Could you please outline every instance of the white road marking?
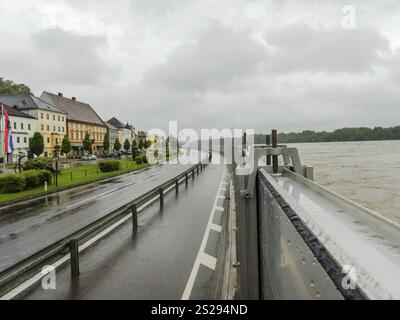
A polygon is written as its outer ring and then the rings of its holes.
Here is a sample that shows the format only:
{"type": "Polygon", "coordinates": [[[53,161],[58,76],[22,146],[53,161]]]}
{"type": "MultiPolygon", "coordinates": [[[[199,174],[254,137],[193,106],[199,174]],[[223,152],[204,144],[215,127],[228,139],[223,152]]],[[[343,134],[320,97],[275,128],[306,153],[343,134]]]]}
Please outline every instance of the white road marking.
{"type": "MultiPolygon", "coordinates": [[[[209,219],[202,241],[196,258],[190,275],[185,288],[181,300],[189,300],[199,269],[201,263],[209,267],[210,266],[204,263],[210,263],[210,259],[204,261],[205,252],[204,252],[208,239],[215,212],[219,207],[217,206],[218,198],[225,174],[225,167],[223,168],[224,172],[222,176],[213,205],[211,210],[209,219]]],[[[215,265],[214,268],[215,271],[215,265]]]]}
{"type": "Polygon", "coordinates": [[[222,211],[223,213],[224,209],[224,208],[220,206],[216,206],[215,209],[217,211],[222,211]]]}
{"type": "Polygon", "coordinates": [[[221,195],[217,198],[222,199],[226,199],[226,197],[222,195],[221,195]]]}
{"type": "Polygon", "coordinates": [[[222,227],[216,224],[212,223],[210,226],[211,230],[213,230],[217,232],[222,232],[222,227]]]}
{"type": "Polygon", "coordinates": [[[98,195],[88,198],[78,202],[71,205],[67,206],[67,209],[69,209],[73,207],[78,206],[84,203],[89,202],[93,200],[109,194],[118,190],[118,188],[115,188],[113,189],[98,195]]]}
{"type": "Polygon", "coordinates": [[[207,267],[212,270],[215,270],[216,268],[217,259],[209,254],[203,253],[201,257],[201,264],[206,266],[207,267]]]}
{"type": "Polygon", "coordinates": [[[98,195],[85,199],[81,201],[68,206],[67,205],[67,209],[78,206],[84,203],[89,202],[95,199],[99,199],[97,200],[103,199],[108,196],[112,193],[114,192],[122,189],[135,184],[141,182],[150,178],[157,174],[157,172],[146,177],[134,181],[120,187],[116,188],[113,189],[98,195]]]}

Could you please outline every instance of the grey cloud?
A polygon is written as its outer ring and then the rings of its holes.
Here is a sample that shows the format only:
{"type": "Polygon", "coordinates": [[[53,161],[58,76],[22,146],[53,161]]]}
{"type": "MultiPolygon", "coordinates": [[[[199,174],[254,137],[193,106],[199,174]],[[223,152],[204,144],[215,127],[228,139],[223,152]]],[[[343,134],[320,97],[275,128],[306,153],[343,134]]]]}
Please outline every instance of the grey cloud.
{"type": "Polygon", "coordinates": [[[369,72],[374,64],[381,64],[380,58],[380,54],[389,51],[389,42],[376,31],[364,29],[347,30],[343,29],[323,30],[316,31],[305,25],[293,25],[281,30],[270,31],[265,34],[265,39],[274,49],[270,56],[269,71],[278,72],[314,71],[335,72],[369,72]]]}
{"type": "Polygon", "coordinates": [[[119,70],[111,67],[100,57],[98,50],[107,46],[107,37],[101,36],[81,35],[76,33],[68,32],[57,28],[42,31],[33,35],[32,37],[34,48],[40,56],[37,62],[45,75],[50,78],[68,84],[72,83],[78,85],[99,83],[107,77],[114,78],[119,70]]]}
{"type": "Polygon", "coordinates": [[[266,58],[266,49],[261,45],[253,40],[247,32],[241,31],[235,31],[217,24],[212,24],[208,29],[202,32],[192,39],[188,39],[176,47],[174,51],[168,55],[166,63],[156,66],[145,73],[143,78],[146,85],[164,86],[178,90],[191,90],[195,91],[212,90],[218,90],[225,88],[230,85],[232,81],[247,76],[256,70],[257,66],[266,58]]]}

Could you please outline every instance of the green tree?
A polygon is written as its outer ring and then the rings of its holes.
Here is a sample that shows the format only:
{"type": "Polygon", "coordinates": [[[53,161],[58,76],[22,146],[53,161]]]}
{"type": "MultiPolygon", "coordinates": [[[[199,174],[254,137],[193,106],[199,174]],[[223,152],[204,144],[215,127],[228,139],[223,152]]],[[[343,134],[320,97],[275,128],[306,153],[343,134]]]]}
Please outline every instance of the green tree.
{"type": "Polygon", "coordinates": [[[23,84],[17,84],[10,80],[5,80],[2,78],[0,78],[0,95],[28,95],[32,92],[31,91],[29,87],[23,84]]]}
{"type": "Polygon", "coordinates": [[[139,153],[136,140],[134,140],[133,139],[131,148],[132,154],[132,159],[135,161],[139,154],[139,153]]]}
{"type": "Polygon", "coordinates": [[[40,156],[44,151],[44,139],[42,135],[38,132],[35,132],[32,138],[29,139],[29,150],[34,154],[37,156],[40,156]]]}
{"type": "Polygon", "coordinates": [[[118,152],[119,150],[120,152],[121,146],[122,148],[120,141],[119,143],[119,139],[117,137],[114,144],[114,150],[118,152]]]}
{"type": "Polygon", "coordinates": [[[71,144],[67,136],[65,136],[62,141],[61,150],[62,153],[67,155],[70,153],[72,146],[71,148],[71,144]]]}
{"type": "Polygon", "coordinates": [[[126,139],[124,143],[124,147],[123,145],[125,151],[128,151],[129,150],[131,145],[128,139],[126,139]]]}
{"type": "Polygon", "coordinates": [[[151,141],[147,140],[144,142],[144,148],[146,149],[150,147],[151,145],[151,141]]]}
{"type": "Polygon", "coordinates": [[[110,145],[109,132],[107,132],[104,137],[103,144],[104,151],[107,151],[108,152],[110,148],[110,145]]]}
{"type": "Polygon", "coordinates": [[[82,143],[83,145],[84,150],[90,153],[92,150],[92,142],[91,140],[88,132],[86,132],[82,143]]]}
{"type": "Polygon", "coordinates": [[[169,159],[170,155],[170,138],[169,136],[166,140],[166,158],[169,159]]]}
{"type": "Polygon", "coordinates": [[[138,145],[139,150],[142,150],[144,148],[144,144],[142,139],[140,139],[139,142],[139,147],[138,145]]]}

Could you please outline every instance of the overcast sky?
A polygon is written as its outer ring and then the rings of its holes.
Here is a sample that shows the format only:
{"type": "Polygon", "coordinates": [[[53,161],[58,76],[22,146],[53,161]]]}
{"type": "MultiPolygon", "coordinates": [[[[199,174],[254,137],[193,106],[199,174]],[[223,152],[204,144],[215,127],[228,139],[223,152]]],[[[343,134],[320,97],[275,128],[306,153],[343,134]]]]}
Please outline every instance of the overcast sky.
{"type": "Polygon", "coordinates": [[[168,120],[178,120],[180,128],[251,128],[259,132],[276,128],[281,131],[297,131],[305,129],[328,130],[348,126],[391,126],[400,124],[400,0],[355,0],[351,1],[319,0],[105,0],[0,0],[0,77],[27,84],[37,96],[44,90],[56,93],[63,92],[66,97],[76,96],[78,100],[90,103],[104,120],[115,116],[142,129],[167,127],[168,120]]]}

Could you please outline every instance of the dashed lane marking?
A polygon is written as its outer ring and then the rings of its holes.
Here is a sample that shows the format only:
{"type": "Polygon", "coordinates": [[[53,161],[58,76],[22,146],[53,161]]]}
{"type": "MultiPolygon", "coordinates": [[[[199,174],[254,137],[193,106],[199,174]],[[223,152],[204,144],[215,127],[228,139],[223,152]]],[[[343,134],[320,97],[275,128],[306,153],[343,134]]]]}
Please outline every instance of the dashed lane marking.
{"type": "Polygon", "coordinates": [[[201,264],[206,266],[207,267],[212,270],[215,270],[216,268],[217,259],[209,254],[203,253],[201,257],[201,264]]]}
{"type": "Polygon", "coordinates": [[[225,175],[225,166],[224,171],[221,178],[217,193],[211,211],[208,223],[196,258],[190,275],[186,285],[181,300],[189,300],[192,292],[197,275],[198,274],[200,265],[202,264],[208,267],[213,270],[215,270],[216,263],[217,259],[205,253],[206,245],[209,237],[210,231],[212,228],[215,211],[220,209],[225,210],[221,207],[217,206],[218,199],[221,190],[225,175]]]}
{"type": "Polygon", "coordinates": [[[222,227],[216,224],[212,223],[210,226],[211,230],[213,230],[217,232],[222,232],[222,227]]]}

